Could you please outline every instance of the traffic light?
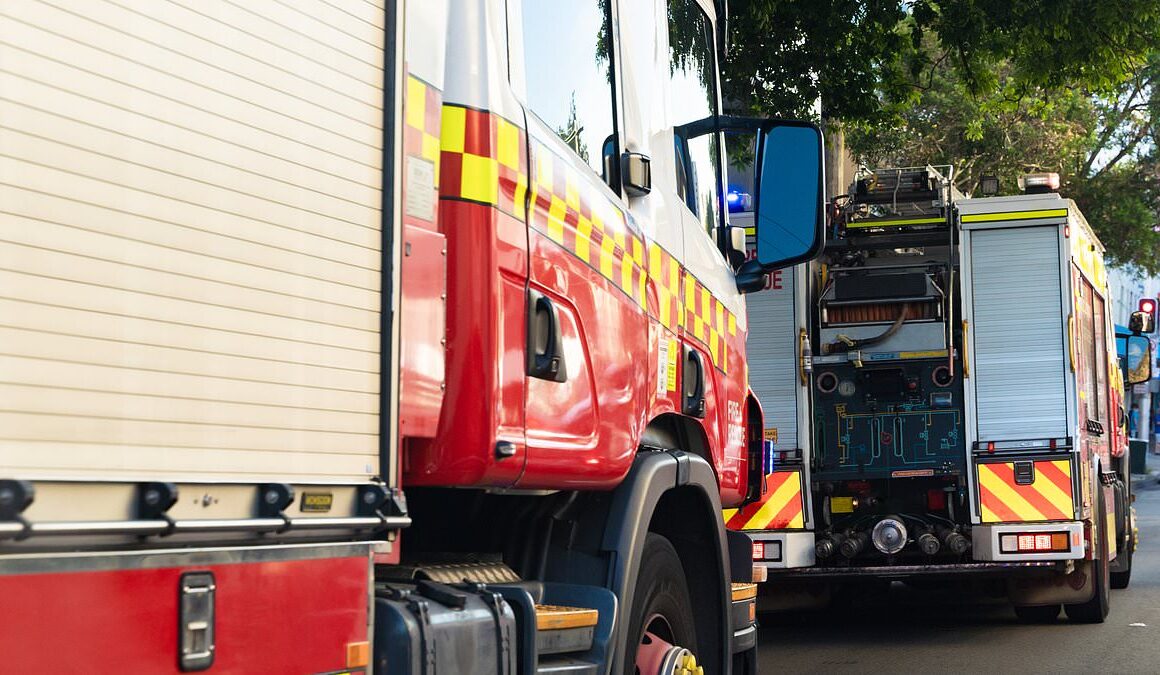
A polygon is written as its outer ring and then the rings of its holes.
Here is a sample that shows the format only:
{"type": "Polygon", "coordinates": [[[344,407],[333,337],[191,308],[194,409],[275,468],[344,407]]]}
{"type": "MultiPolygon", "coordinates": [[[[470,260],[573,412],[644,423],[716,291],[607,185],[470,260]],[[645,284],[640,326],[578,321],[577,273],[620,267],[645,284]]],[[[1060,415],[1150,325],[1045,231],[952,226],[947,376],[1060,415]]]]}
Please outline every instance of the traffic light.
{"type": "Polygon", "coordinates": [[[1144,314],[1142,325],[1139,330],[1143,333],[1153,333],[1156,329],[1156,324],[1158,300],[1155,298],[1141,298],[1138,302],[1138,312],[1144,314]]]}

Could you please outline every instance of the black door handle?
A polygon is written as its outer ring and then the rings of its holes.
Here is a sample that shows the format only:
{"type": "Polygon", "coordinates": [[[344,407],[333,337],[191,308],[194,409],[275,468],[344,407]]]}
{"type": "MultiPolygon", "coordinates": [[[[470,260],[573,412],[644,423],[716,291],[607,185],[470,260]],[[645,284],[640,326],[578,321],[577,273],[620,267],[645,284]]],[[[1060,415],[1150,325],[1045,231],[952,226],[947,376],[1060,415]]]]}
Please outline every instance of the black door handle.
{"type": "Polygon", "coordinates": [[[550,298],[539,292],[529,288],[528,295],[527,339],[527,372],[528,376],[555,382],[564,382],[568,379],[563,351],[561,328],[557,310],[550,298]]]}
{"type": "Polygon", "coordinates": [[[682,413],[702,419],[705,415],[705,402],[704,398],[705,388],[705,376],[703,359],[699,351],[689,346],[685,346],[683,382],[682,413]]]}

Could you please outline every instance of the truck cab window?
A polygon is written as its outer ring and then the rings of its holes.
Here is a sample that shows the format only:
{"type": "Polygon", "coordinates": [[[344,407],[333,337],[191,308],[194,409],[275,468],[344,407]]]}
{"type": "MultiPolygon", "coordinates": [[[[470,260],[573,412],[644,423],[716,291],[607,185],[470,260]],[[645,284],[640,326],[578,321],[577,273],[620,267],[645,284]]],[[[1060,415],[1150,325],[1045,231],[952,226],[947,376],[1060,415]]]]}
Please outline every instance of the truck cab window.
{"type": "Polygon", "coordinates": [[[533,0],[523,3],[523,35],[528,104],[533,113],[553,130],[567,146],[607,182],[611,184],[610,165],[602,155],[616,152],[612,58],[608,0],[578,0],[574,2],[547,2],[533,0]]]}
{"type": "MultiPolygon", "coordinates": [[[[718,114],[715,73],[716,67],[712,25],[696,0],[668,0],[669,41],[669,68],[668,107],[674,116],[674,128],[718,114]]],[[[676,181],[678,194],[711,235],[719,221],[719,134],[713,133],[689,139],[676,136],[676,181]]]]}

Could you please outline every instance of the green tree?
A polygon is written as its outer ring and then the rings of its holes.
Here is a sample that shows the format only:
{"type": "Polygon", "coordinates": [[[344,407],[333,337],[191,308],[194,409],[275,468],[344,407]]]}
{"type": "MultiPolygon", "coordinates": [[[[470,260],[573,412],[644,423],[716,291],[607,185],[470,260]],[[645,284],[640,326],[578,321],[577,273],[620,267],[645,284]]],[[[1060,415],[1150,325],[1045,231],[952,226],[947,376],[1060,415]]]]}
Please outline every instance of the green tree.
{"type": "Polygon", "coordinates": [[[828,128],[845,130],[854,157],[870,166],[948,163],[956,166],[960,189],[973,191],[981,174],[998,175],[1005,193],[1015,192],[1017,175],[1030,170],[1058,171],[1064,179],[1063,193],[1076,198],[1116,262],[1133,264],[1160,273],[1160,130],[1160,0],[823,0],[731,0],[731,47],[724,64],[723,94],[734,108],[753,115],[810,116],[818,100],[828,128]]]}

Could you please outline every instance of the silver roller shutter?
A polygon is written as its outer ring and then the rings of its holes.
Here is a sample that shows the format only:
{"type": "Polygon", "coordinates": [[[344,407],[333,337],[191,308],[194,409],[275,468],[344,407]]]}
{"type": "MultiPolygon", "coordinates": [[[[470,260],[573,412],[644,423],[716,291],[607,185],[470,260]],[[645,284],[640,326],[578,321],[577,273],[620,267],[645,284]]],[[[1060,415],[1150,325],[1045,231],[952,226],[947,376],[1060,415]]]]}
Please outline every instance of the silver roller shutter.
{"type": "Polygon", "coordinates": [[[1063,437],[1068,435],[1065,383],[1065,339],[1063,333],[1058,225],[980,230],[971,233],[970,249],[973,316],[973,373],[970,381],[976,390],[978,437],[981,441],[1063,437]]]}

